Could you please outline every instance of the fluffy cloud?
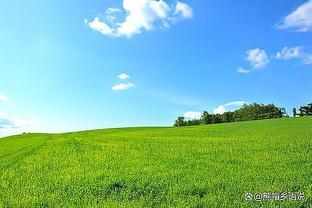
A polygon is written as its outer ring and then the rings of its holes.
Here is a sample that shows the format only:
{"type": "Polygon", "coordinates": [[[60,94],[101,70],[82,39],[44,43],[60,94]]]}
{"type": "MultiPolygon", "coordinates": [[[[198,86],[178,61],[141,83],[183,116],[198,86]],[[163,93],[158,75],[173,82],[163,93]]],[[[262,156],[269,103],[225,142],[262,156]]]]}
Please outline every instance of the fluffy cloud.
{"type": "Polygon", "coordinates": [[[92,22],[88,22],[88,20],[86,19],[84,20],[85,24],[86,24],[92,29],[95,31],[97,31],[103,34],[104,35],[113,35],[114,33],[114,31],[105,23],[100,21],[99,17],[95,17],[95,18],[92,22]]]}
{"type": "Polygon", "coordinates": [[[243,101],[236,101],[228,103],[227,103],[219,106],[213,110],[213,113],[216,114],[222,114],[227,111],[227,108],[230,107],[239,107],[245,105],[243,104],[247,104],[247,102],[243,101]]]}
{"type": "Polygon", "coordinates": [[[129,82],[127,83],[121,83],[117,84],[112,87],[112,90],[117,91],[127,90],[127,89],[135,87],[135,85],[133,83],[129,82]]]}
{"type": "Polygon", "coordinates": [[[0,101],[5,101],[9,99],[5,96],[0,94],[0,101]]]}
{"type": "Polygon", "coordinates": [[[251,49],[245,52],[245,61],[247,61],[251,67],[250,69],[244,69],[243,67],[239,67],[237,71],[237,72],[242,73],[248,73],[257,69],[264,67],[269,63],[269,59],[268,56],[264,50],[259,48],[254,48],[256,49],[251,49]]]}
{"type": "Polygon", "coordinates": [[[277,26],[279,29],[291,29],[297,32],[307,32],[312,30],[312,0],[309,0],[309,1],[301,5],[294,11],[290,14],[284,18],[282,20],[277,26]]]}
{"type": "Polygon", "coordinates": [[[256,49],[252,49],[247,51],[246,54],[245,60],[250,63],[250,65],[254,68],[259,68],[263,67],[268,64],[269,60],[267,55],[265,51],[261,49],[257,48],[256,49]]]}
{"type": "Polygon", "coordinates": [[[127,74],[124,73],[120,74],[118,76],[119,79],[124,80],[129,78],[131,77],[127,74]]]}
{"type": "MultiPolygon", "coordinates": [[[[129,82],[125,83],[121,83],[115,84],[112,88],[112,90],[117,91],[127,90],[127,89],[135,87],[135,85],[133,83],[129,82]]],[[[131,77],[127,74],[124,73],[120,74],[117,76],[120,80],[125,80],[130,78],[131,77]]]]}
{"type": "Polygon", "coordinates": [[[278,59],[288,60],[290,59],[297,58],[301,56],[302,56],[302,47],[298,46],[296,47],[291,48],[285,47],[279,52],[277,52],[276,57],[278,59]]]}
{"type": "Polygon", "coordinates": [[[201,117],[201,112],[198,112],[190,111],[185,113],[184,112],[183,117],[188,120],[200,119],[201,117]]]}
{"type": "Polygon", "coordinates": [[[175,5],[169,5],[163,0],[123,0],[123,8],[125,15],[123,22],[116,22],[117,13],[123,12],[119,9],[113,8],[108,8],[106,12],[106,17],[101,21],[99,17],[95,17],[94,21],[89,21],[85,18],[85,23],[92,29],[101,33],[105,35],[116,37],[130,37],[136,34],[140,34],[144,30],[148,31],[153,29],[162,28],[169,28],[171,24],[183,19],[187,19],[193,17],[193,11],[190,6],[184,3],[177,1],[175,5]]]}
{"type": "Polygon", "coordinates": [[[191,7],[187,4],[177,1],[174,13],[175,18],[176,17],[178,17],[182,19],[187,18],[192,18],[193,16],[193,11],[191,7]]]}
{"type": "Polygon", "coordinates": [[[291,48],[285,47],[279,52],[276,53],[276,59],[283,60],[297,59],[301,59],[302,60],[302,64],[307,65],[312,64],[312,55],[304,52],[303,47],[299,46],[298,46],[291,48]]]}

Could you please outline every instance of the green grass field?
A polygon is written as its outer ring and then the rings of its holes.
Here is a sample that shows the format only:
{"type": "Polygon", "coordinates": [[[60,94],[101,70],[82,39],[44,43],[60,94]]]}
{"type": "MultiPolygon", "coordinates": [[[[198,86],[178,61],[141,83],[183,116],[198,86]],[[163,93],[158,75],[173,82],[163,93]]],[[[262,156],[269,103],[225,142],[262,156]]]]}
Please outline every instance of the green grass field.
{"type": "Polygon", "coordinates": [[[104,207],[261,207],[311,207],[312,199],[311,193],[312,185],[312,117],[290,118],[201,126],[172,128],[133,128],[98,130],[73,133],[57,134],[27,134],[0,139],[0,207],[91,207],[95,206],[104,207]],[[248,203],[245,199],[245,192],[299,192],[305,192],[305,201],[293,201],[289,200],[279,201],[260,202],[254,201],[248,203]]]}

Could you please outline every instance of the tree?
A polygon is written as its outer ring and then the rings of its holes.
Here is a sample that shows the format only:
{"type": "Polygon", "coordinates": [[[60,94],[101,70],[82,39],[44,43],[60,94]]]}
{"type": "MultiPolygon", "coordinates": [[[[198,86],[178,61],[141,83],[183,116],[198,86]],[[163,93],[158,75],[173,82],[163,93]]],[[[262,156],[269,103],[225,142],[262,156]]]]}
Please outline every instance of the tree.
{"type": "Polygon", "coordinates": [[[201,116],[201,123],[204,124],[211,124],[212,122],[212,115],[210,114],[206,111],[205,110],[201,116]]]}
{"type": "Polygon", "coordinates": [[[296,117],[297,116],[297,112],[296,108],[293,108],[293,117],[296,117]]]}
{"type": "Polygon", "coordinates": [[[281,109],[281,108],[276,107],[274,104],[268,104],[268,105],[253,103],[255,104],[245,105],[241,108],[235,111],[234,112],[234,121],[239,121],[256,120],[263,119],[278,118],[283,117],[283,113],[281,109]]]}
{"type": "Polygon", "coordinates": [[[223,122],[222,121],[221,115],[219,114],[212,114],[212,118],[210,119],[212,119],[212,123],[215,124],[223,122]]]}
{"type": "Polygon", "coordinates": [[[188,127],[189,126],[200,125],[201,124],[201,120],[197,119],[192,119],[194,120],[190,120],[186,121],[188,127]]]}
{"type": "Polygon", "coordinates": [[[300,112],[300,116],[311,116],[312,114],[312,103],[310,104],[309,104],[305,106],[301,106],[299,110],[300,112]]]}
{"type": "MultiPolygon", "coordinates": [[[[263,119],[280,118],[286,116],[288,116],[284,108],[277,107],[273,104],[264,105],[264,104],[253,103],[248,105],[244,104],[241,108],[236,110],[233,112],[226,112],[222,114],[210,114],[206,111],[203,112],[200,119],[189,120],[185,121],[185,118],[181,116],[175,122],[174,126],[188,126],[204,124],[225,123],[239,121],[258,120],[263,119]]],[[[300,116],[307,115],[312,115],[312,104],[308,104],[307,106],[301,106],[300,111],[300,116]]],[[[294,108],[294,115],[296,114],[296,110],[294,108]]]]}
{"type": "Polygon", "coordinates": [[[178,118],[175,122],[174,126],[186,126],[187,124],[187,122],[186,122],[184,117],[182,116],[178,117],[178,118]]]}
{"type": "Polygon", "coordinates": [[[223,113],[221,117],[222,123],[224,123],[233,122],[234,120],[234,113],[229,111],[230,112],[227,112],[223,113]]]}

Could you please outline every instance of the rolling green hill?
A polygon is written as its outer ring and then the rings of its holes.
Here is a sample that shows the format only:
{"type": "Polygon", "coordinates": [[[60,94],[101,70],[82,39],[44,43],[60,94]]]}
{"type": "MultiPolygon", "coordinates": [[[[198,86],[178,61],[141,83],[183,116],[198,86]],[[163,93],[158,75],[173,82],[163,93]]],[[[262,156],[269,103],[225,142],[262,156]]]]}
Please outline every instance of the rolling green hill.
{"type": "Polygon", "coordinates": [[[262,205],[273,207],[310,207],[312,202],[311,190],[312,186],[312,116],[302,118],[288,118],[202,126],[171,128],[133,128],[98,130],[60,134],[27,134],[0,139],[0,207],[84,207],[88,206],[111,207],[258,207],[262,205]],[[306,201],[292,201],[288,199],[281,201],[246,201],[245,196],[246,192],[304,192],[306,201]]]}

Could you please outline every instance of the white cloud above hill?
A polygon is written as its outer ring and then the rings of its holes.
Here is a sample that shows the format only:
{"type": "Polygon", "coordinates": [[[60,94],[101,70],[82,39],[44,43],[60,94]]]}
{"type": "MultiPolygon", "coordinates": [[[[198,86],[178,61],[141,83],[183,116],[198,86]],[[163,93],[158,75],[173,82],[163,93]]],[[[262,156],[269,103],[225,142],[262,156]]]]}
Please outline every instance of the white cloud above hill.
{"type": "Polygon", "coordinates": [[[2,112],[0,112],[0,129],[18,128],[28,127],[39,121],[38,119],[25,120],[25,119],[16,118],[8,116],[6,113],[2,112]]]}
{"type": "Polygon", "coordinates": [[[219,106],[213,110],[213,113],[216,114],[222,114],[227,111],[229,110],[226,108],[231,107],[240,107],[248,103],[245,101],[235,101],[233,102],[227,103],[219,106]]]}
{"type": "Polygon", "coordinates": [[[183,116],[186,120],[190,120],[199,119],[201,118],[201,114],[203,113],[200,112],[191,111],[184,113],[183,116]]]}
{"type": "MultiPolygon", "coordinates": [[[[40,121],[38,118],[27,119],[23,119],[9,115],[5,112],[1,112],[0,110],[0,137],[6,136],[8,135],[19,134],[26,131],[29,132],[29,130],[34,130],[34,127],[38,125],[40,121]]],[[[8,97],[3,95],[0,95],[0,102],[3,101],[7,101],[8,99],[8,97]]]]}
{"type": "Polygon", "coordinates": [[[301,5],[295,10],[287,16],[282,19],[280,23],[277,24],[277,28],[282,29],[289,29],[293,30],[297,32],[305,32],[312,31],[312,0],[310,0],[301,5]]]}
{"type": "Polygon", "coordinates": [[[115,37],[130,37],[136,34],[140,34],[143,30],[148,31],[159,28],[169,28],[172,24],[184,19],[188,19],[193,17],[193,10],[188,4],[177,1],[174,5],[170,5],[163,0],[123,0],[123,10],[116,8],[108,8],[105,13],[106,14],[104,18],[96,17],[91,21],[84,19],[85,24],[92,29],[101,33],[104,35],[115,37]],[[116,21],[117,17],[124,14],[123,21],[119,22],[116,21]]]}

